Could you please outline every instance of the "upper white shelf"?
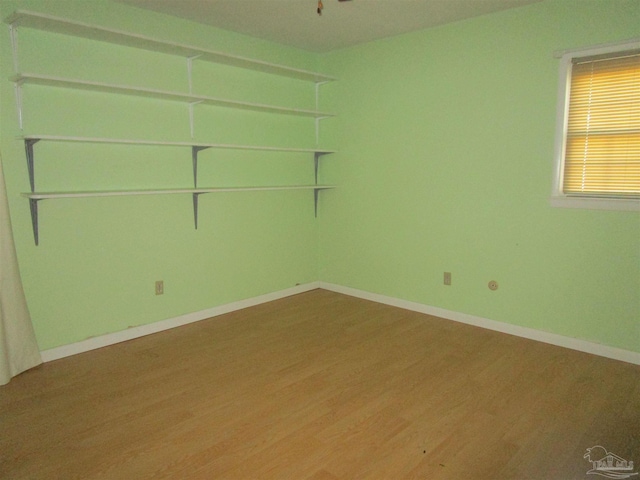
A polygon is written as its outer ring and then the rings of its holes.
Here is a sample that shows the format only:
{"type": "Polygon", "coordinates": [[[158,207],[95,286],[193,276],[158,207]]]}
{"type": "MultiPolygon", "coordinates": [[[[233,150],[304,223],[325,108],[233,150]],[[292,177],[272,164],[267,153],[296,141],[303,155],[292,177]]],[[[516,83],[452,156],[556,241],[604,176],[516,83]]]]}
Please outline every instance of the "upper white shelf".
{"type": "Polygon", "coordinates": [[[10,80],[20,85],[25,84],[31,84],[111,93],[176,101],[192,104],[201,104],[270,113],[319,118],[330,117],[334,114],[312,110],[298,109],[262,104],[237,101],[199,95],[115,84],[63,78],[45,75],[22,73],[10,78],[10,80]]]}
{"type": "Polygon", "coordinates": [[[5,22],[15,27],[21,26],[117,44],[142,49],[190,58],[196,57],[200,60],[233,66],[296,79],[318,83],[322,83],[337,80],[333,77],[314,72],[271,63],[173,42],[155,39],[141,35],[107,28],[36,12],[21,10],[16,10],[13,14],[6,18],[5,22]]]}

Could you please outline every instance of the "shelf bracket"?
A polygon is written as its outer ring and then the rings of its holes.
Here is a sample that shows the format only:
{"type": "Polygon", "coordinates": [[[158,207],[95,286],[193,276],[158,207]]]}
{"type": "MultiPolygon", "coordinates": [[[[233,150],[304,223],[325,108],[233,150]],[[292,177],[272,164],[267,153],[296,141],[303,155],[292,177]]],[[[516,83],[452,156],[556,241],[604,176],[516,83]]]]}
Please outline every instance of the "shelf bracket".
{"type": "Polygon", "coordinates": [[[38,203],[39,199],[30,198],[29,200],[32,226],[35,244],[37,246],[39,245],[39,241],[38,218],[38,203]]]}
{"type": "Polygon", "coordinates": [[[193,94],[192,79],[192,64],[193,60],[191,56],[186,59],[187,61],[187,71],[189,94],[193,94]]]}
{"type": "Polygon", "coordinates": [[[197,188],[197,176],[198,156],[198,152],[212,147],[204,146],[192,146],[192,158],[193,172],[194,184],[194,188],[197,188]]]}
{"type": "MultiPolygon", "coordinates": [[[[10,23],[9,27],[11,46],[13,65],[14,72],[17,76],[19,72],[18,38],[18,29],[16,25],[10,23]]],[[[22,85],[18,82],[14,82],[14,89],[20,131],[23,130],[23,113],[22,90],[22,85]]]]}
{"type": "Polygon", "coordinates": [[[319,110],[320,106],[319,108],[320,87],[325,84],[329,83],[329,81],[316,81],[315,84],[315,94],[316,110],[319,110]]]}
{"type": "Polygon", "coordinates": [[[14,71],[15,75],[19,73],[19,68],[18,45],[18,29],[16,25],[10,23],[9,27],[11,46],[12,55],[14,71]]]}
{"type": "Polygon", "coordinates": [[[200,54],[189,57],[187,57],[187,72],[188,82],[189,94],[193,94],[192,70],[193,64],[193,60],[194,60],[202,56],[201,54],[200,54]]]}
{"type": "MultiPolygon", "coordinates": [[[[320,87],[325,84],[330,82],[326,81],[316,81],[315,84],[315,110],[319,112],[320,106],[320,87]]],[[[320,120],[328,117],[317,117],[315,120],[315,126],[316,144],[319,144],[320,126],[320,120]]]]}
{"type": "Polygon", "coordinates": [[[319,160],[322,154],[321,152],[314,152],[314,173],[315,183],[317,186],[318,182],[319,160]]]}
{"type": "Polygon", "coordinates": [[[203,102],[201,101],[198,101],[194,102],[190,102],[188,107],[189,111],[189,116],[190,132],[191,138],[194,138],[195,133],[194,128],[194,106],[199,104],[203,102]]]}
{"type": "Polygon", "coordinates": [[[192,196],[193,203],[194,219],[194,224],[196,231],[198,228],[198,214],[199,200],[199,196],[203,194],[204,193],[193,193],[192,196]]]}
{"type": "Polygon", "coordinates": [[[322,156],[332,153],[330,152],[323,152],[317,151],[315,152],[314,153],[314,175],[315,183],[317,186],[318,182],[319,166],[319,161],[322,156]]]}
{"type": "Polygon", "coordinates": [[[25,149],[28,171],[31,192],[35,192],[35,181],[34,160],[34,156],[33,145],[41,139],[24,139],[25,149]]]}
{"type": "Polygon", "coordinates": [[[319,145],[320,139],[320,118],[315,118],[315,135],[316,145],[319,145]]]}
{"type": "Polygon", "coordinates": [[[329,188],[333,188],[331,187],[325,187],[321,186],[321,187],[314,188],[314,212],[316,219],[318,215],[318,212],[319,192],[323,190],[327,190],[329,188]]]}
{"type": "Polygon", "coordinates": [[[197,193],[193,193],[192,196],[193,203],[194,219],[194,224],[196,231],[198,227],[198,200],[199,194],[197,193]]]}
{"type": "Polygon", "coordinates": [[[327,118],[331,118],[328,116],[323,116],[319,117],[315,117],[315,128],[316,140],[316,144],[318,145],[320,141],[320,121],[327,118]]]}
{"type": "Polygon", "coordinates": [[[16,81],[14,84],[14,90],[16,102],[17,111],[19,127],[22,132],[23,129],[23,113],[22,90],[22,85],[16,81]]]}

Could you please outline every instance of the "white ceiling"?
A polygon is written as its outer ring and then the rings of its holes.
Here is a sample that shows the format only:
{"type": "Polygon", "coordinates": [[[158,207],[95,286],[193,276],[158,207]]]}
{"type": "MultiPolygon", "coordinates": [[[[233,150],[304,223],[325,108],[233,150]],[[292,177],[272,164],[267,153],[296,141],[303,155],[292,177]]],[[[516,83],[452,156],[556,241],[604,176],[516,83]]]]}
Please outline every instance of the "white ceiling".
{"type": "Polygon", "coordinates": [[[340,2],[336,0],[323,0],[324,8],[321,16],[316,15],[317,0],[116,0],[123,3],[267,40],[315,52],[324,52],[399,34],[440,25],[541,1],[537,0],[355,0],[340,2]]]}

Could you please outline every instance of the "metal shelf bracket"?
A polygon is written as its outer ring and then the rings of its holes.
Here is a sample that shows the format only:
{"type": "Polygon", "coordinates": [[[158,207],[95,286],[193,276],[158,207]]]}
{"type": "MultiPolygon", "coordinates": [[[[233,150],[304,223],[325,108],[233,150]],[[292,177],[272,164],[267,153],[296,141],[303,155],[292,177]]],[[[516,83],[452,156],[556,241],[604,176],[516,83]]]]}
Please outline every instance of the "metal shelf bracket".
{"type": "Polygon", "coordinates": [[[194,188],[197,188],[197,175],[198,157],[198,153],[203,150],[207,149],[212,147],[204,146],[192,146],[192,160],[193,172],[194,184],[194,188]]]}
{"type": "Polygon", "coordinates": [[[38,203],[39,199],[29,199],[30,208],[32,225],[33,232],[35,244],[37,246],[39,245],[39,241],[38,218],[38,203]]]}
{"type": "Polygon", "coordinates": [[[35,182],[34,159],[34,153],[33,146],[41,139],[24,139],[25,147],[25,151],[30,184],[31,192],[35,192],[35,182]]]}
{"type": "Polygon", "coordinates": [[[194,226],[197,231],[198,227],[198,220],[199,196],[211,192],[199,192],[197,193],[193,193],[192,196],[193,203],[194,217],[194,226]]]}
{"type": "Polygon", "coordinates": [[[315,152],[314,153],[314,172],[315,184],[318,184],[319,162],[320,158],[325,155],[332,153],[333,152],[325,152],[317,151],[315,152]]]}
{"type": "Polygon", "coordinates": [[[319,192],[328,188],[326,187],[317,187],[319,188],[314,188],[314,215],[316,219],[318,215],[318,212],[319,192]]]}

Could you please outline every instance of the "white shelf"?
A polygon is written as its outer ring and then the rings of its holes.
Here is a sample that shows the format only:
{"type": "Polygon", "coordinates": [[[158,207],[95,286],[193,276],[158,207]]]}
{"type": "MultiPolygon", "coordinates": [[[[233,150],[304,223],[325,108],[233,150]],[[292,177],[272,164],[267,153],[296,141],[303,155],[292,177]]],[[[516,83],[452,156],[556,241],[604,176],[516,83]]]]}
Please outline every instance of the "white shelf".
{"type": "Polygon", "coordinates": [[[159,195],[192,194],[195,229],[198,229],[198,200],[200,195],[204,194],[215,193],[261,191],[278,191],[309,190],[313,192],[315,216],[317,215],[319,191],[336,188],[332,185],[316,185],[257,186],[193,188],[169,189],[122,190],[90,191],[46,192],[39,192],[23,193],[22,195],[29,199],[31,218],[35,244],[39,245],[38,205],[40,201],[48,199],[104,197],[128,196],[159,195]]]}
{"type": "Polygon", "coordinates": [[[265,191],[302,190],[323,190],[337,188],[333,185],[291,185],[289,186],[261,186],[227,187],[193,188],[171,189],[159,189],[125,190],[89,191],[45,192],[37,192],[23,193],[22,196],[34,200],[69,198],[78,198],[101,197],[154,195],[193,194],[219,193],[230,192],[265,191]]]}
{"type": "Polygon", "coordinates": [[[97,137],[64,136],[50,135],[40,135],[34,134],[17,137],[22,140],[39,141],[85,143],[114,144],[130,145],[153,146],[195,147],[201,149],[211,148],[218,149],[282,152],[299,153],[309,153],[328,154],[335,153],[335,150],[330,150],[314,148],[301,148],[270,146],[227,144],[215,143],[191,142],[163,141],[132,139],[103,138],[97,137]]]}
{"type": "MultiPolygon", "coordinates": [[[[323,190],[335,188],[335,186],[318,184],[318,167],[321,156],[335,152],[324,149],[214,143],[148,140],[54,135],[23,135],[20,139],[24,141],[31,192],[21,194],[29,200],[35,244],[39,244],[38,217],[38,205],[40,201],[48,199],[156,195],[188,194],[192,195],[195,228],[198,229],[198,200],[201,194],[230,192],[304,190],[313,191],[314,209],[317,217],[319,193],[323,190]],[[95,191],[72,191],[38,192],[35,187],[35,170],[34,145],[41,141],[154,146],[190,147],[193,172],[193,188],[150,189],[126,189],[95,191]],[[198,152],[209,148],[238,150],[305,153],[313,154],[315,181],[313,185],[215,187],[200,188],[197,181],[198,152]]],[[[24,27],[116,44],[134,48],[180,56],[186,58],[187,76],[190,93],[192,82],[192,60],[217,63],[274,75],[315,83],[316,105],[318,101],[319,85],[337,79],[327,75],[167,41],[52,16],[42,13],[19,10],[4,20],[10,25],[15,72],[15,76],[9,79],[16,85],[16,99],[20,129],[23,129],[22,92],[24,84],[133,96],[179,102],[188,105],[192,138],[194,130],[193,106],[198,104],[266,113],[315,118],[316,138],[317,143],[320,119],[334,116],[334,114],[319,111],[239,101],[181,92],[161,90],[121,84],[116,84],[30,73],[19,73],[18,66],[17,27],[24,27]]]]}
{"type": "Polygon", "coordinates": [[[37,12],[18,10],[4,20],[15,28],[20,26],[85,38],[189,58],[195,58],[199,60],[228,65],[296,79],[318,83],[322,83],[337,80],[333,77],[314,72],[224,53],[178,43],[160,40],[145,36],[53,16],[37,12]]]}
{"type": "Polygon", "coordinates": [[[261,104],[236,101],[211,97],[192,94],[137,87],[122,85],[63,78],[45,75],[21,73],[9,79],[19,85],[28,84],[84,90],[106,93],[120,94],[182,102],[186,104],[200,104],[270,113],[320,118],[332,117],[334,114],[309,110],[297,109],[261,104]]]}

